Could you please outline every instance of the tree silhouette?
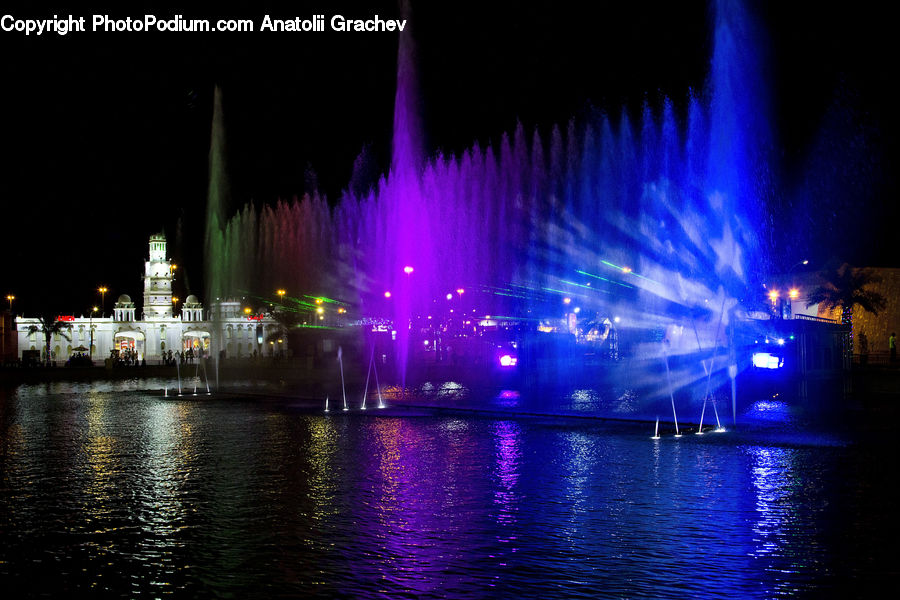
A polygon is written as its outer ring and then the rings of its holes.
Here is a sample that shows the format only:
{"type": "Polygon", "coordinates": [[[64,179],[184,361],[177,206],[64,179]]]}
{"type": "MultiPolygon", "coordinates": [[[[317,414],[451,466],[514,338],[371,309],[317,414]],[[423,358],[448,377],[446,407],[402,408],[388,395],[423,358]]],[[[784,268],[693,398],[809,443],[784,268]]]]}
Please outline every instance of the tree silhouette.
{"type": "Polygon", "coordinates": [[[71,342],[71,335],[66,332],[72,330],[72,324],[49,317],[38,316],[37,319],[40,325],[29,325],[27,331],[29,335],[40,332],[45,336],[46,362],[49,367],[51,356],[51,339],[54,334],[59,335],[71,342]]]}
{"type": "Polygon", "coordinates": [[[851,352],[852,350],[852,325],[853,319],[852,310],[854,306],[858,306],[864,310],[876,315],[886,307],[886,299],[878,292],[866,289],[869,285],[879,283],[881,278],[868,269],[855,268],[845,263],[839,266],[835,264],[829,265],[819,275],[821,283],[807,296],[807,307],[819,303],[827,309],[839,308],[841,312],[841,322],[851,327],[851,352]]]}

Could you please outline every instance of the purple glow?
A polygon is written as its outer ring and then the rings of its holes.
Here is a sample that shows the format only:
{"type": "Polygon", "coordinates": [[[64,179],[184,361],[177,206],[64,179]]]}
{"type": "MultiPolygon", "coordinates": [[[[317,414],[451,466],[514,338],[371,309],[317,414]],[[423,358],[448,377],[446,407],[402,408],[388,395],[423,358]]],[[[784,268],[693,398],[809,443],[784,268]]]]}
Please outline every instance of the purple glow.
{"type": "Polygon", "coordinates": [[[513,367],[517,365],[517,357],[512,356],[508,354],[506,354],[499,357],[499,362],[502,367],[513,367]]]}

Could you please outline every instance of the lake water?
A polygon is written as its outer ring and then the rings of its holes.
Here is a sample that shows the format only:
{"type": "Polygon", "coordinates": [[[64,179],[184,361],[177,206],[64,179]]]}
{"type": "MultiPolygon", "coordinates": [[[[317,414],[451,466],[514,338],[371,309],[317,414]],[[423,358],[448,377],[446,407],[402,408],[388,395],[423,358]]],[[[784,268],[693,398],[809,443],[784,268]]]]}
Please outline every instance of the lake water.
{"type": "MultiPolygon", "coordinates": [[[[853,430],[808,432],[789,427],[751,427],[718,434],[651,440],[650,425],[571,418],[417,410],[321,411],[289,400],[162,398],[159,393],[135,391],[132,382],[95,385],[60,383],[0,388],[0,532],[0,582],[30,595],[86,594],[127,597],[315,597],[412,598],[778,597],[869,594],[896,580],[897,517],[893,444],[853,430]]],[[[771,403],[755,407],[757,423],[786,407],[771,403]]]]}

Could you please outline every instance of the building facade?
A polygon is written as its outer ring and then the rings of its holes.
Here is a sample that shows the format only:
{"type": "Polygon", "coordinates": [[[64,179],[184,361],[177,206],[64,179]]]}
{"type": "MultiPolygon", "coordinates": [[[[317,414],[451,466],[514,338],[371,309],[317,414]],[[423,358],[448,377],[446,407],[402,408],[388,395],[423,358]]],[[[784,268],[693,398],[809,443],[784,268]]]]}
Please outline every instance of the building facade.
{"type": "MultiPolygon", "coordinates": [[[[185,299],[179,314],[175,314],[173,299],[174,268],[166,253],[166,238],[160,233],[150,237],[148,259],[145,263],[143,279],[143,305],[139,315],[137,306],[127,294],[119,295],[111,316],[93,314],[88,316],[61,315],[56,318],[70,324],[67,334],[70,338],[57,334],[51,338],[50,361],[64,361],[76,354],[88,354],[94,361],[129,354],[150,364],[163,362],[170,351],[175,355],[182,352],[198,357],[223,351],[228,358],[247,358],[287,353],[287,337],[278,334],[281,328],[271,315],[261,311],[250,310],[237,300],[216,301],[208,311],[193,293],[185,299]]],[[[46,343],[40,322],[37,318],[17,317],[18,356],[27,351],[40,351],[42,359],[46,360],[46,343]]]]}

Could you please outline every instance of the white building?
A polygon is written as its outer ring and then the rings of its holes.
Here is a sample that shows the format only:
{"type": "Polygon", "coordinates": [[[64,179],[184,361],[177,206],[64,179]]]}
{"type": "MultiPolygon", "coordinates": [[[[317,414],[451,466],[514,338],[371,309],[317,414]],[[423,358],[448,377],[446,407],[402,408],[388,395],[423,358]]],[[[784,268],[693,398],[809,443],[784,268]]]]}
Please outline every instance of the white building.
{"type": "MultiPolygon", "coordinates": [[[[229,358],[249,358],[255,354],[267,356],[288,350],[285,336],[272,336],[280,331],[280,327],[272,317],[260,311],[251,311],[236,300],[227,300],[214,303],[211,316],[194,294],[186,298],[178,315],[173,314],[173,267],[166,254],[166,240],[163,234],[151,235],[149,242],[149,259],[145,263],[144,275],[143,308],[139,319],[136,305],[127,294],[118,296],[111,317],[91,315],[78,317],[65,315],[57,317],[71,325],[69,341],[63,335],[54,335],[51,340],[51,360],[64,361],[75,353],[84,352],[96,360],[102,360],[117,352],[121,354],[128,350],[137,354],[138,360],[145,360],[150,364],[162,362],[164,353],[192,352],[194,356],[208,355],[222,348],[229,358]]],[[[20,359],[26,350],[38,350],[45,360],[46,344],[39,320],[35,318],[17,317],[18,347],[20,359]],[[31,326],[38,328],[36,332],[29,332],[31,326]]]]}

